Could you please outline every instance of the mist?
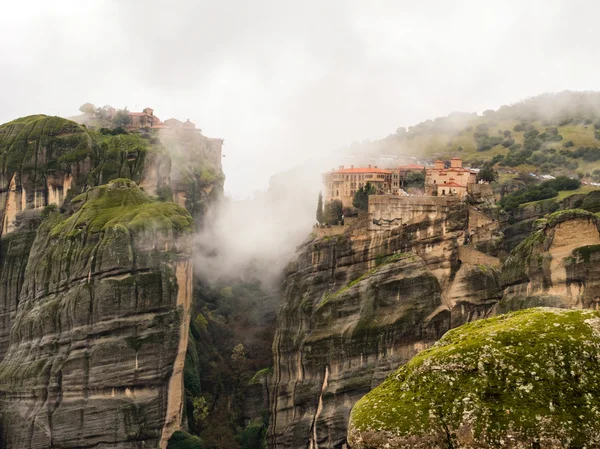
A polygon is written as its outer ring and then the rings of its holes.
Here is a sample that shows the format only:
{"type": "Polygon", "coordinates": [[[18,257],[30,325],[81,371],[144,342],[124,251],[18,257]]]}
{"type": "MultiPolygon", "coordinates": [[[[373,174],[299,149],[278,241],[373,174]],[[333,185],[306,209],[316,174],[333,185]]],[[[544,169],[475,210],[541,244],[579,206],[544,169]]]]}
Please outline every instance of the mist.
{"type": "Polygon", "coordinates": [[[272,177],[267,191],[255,193],[253,197],[243,200],[225,198],[219,203],[211,207],[200,231],[195,235],[195,271],[206,283],[213,284],[234,281],[259,281],[264,289],[268,291],[276,289],[281,281],[282,270],[293,255],[297,246],[309,237],[315,218],[318,193],[321,187],[321,178],[320,173],[325,162],[311,164],[306,164],[272,177]]]}
{"type": "Polygon", "coordinates": [[[597,89],[596,25],[600,4],[580,1],[508,1],[491,8],[484,2],[365,2],[344,1],[291,3],[262,0],[250,3],[228,0],[217,2],[182,0],[169,5],[153,0],[79,2],[30,0],[5,4],[0,19],[0,83],[3,87],[0,123],[28,114],[74,115],[81,103],[110,104],[135,110],[150,106],[162,120],[173,116],[194,121],[207,136],[225,138],[223,166],[227,177],[225,190],[232,198],[247,198],[268,188],[270,177],[355,141],[382,138],[400,126],[407,126],[454,111],[480,112],[548,91],[597,89]]]}
{"type": "Polygon", "coordinates": [[[249,3],[236,0],[217,2],[183,0],[167,5],[156,0],[76,2],[76,0],[34,1],[5,4],[0,19],[0,84],[3,88],[0,123],[29,114],[72,116],[83,102],[140,110],[151,106],[160,118],[192,119],[206,136],[225,139],[222,161],[227,199],[212,215],[198,241],[211,255],[196,262],[206,276],[251,275],[252,269],[265,268],[271,281],[276,260],[278,269],[311,230],[322,171],[342,163],[337,148],[367,148],[355,142],[383,139],[398,129],[457,111],[480,112],[545,92],[597,89],[596,18],[600,5],[590,1],[507,1],[494,7],[476,0],[454,2],[342,1],[292,3],[262,0],[249,3]]]}

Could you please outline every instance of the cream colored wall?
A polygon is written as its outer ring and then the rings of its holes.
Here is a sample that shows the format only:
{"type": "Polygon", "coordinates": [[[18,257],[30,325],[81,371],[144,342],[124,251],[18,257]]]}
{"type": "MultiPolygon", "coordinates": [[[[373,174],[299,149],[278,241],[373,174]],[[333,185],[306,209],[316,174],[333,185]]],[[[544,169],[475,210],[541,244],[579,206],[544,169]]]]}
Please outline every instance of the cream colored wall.
{"type": "Polygon", "coordinates": [[[329,173],[323,176],[325,187],[324,201],[327,203],[333,200],[341,200],[345,207],[351,207],[355,193],[359,188],[364,186],[368,181],[379,189],[388,190],[384,188],[386,182],[384,178],[378,178],[376,173],[349,174],[329,173]]]}

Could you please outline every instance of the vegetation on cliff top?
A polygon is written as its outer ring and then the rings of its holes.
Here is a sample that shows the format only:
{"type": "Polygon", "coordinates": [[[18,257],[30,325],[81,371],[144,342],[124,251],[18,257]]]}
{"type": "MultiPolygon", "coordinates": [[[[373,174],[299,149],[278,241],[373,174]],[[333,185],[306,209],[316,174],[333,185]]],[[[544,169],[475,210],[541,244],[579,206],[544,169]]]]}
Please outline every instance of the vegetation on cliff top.
{"type": "Polygon", "coordinates": [[[594,447],[600,444],[600,431],[596,423],[600,417],[600,377],[596,374],[600,359],[600,312],[539,308],[530,309],[464,325],[449,332],[431,348],[420,353],[357,403],[352,411],[349,429],[349,442],[353,448],[380,447],[398,448],[499,447],[594,447]]]}
{"type": "Polygon", "coordinates": [[[92,141],[85,128],[69,120],[58,117],[51,117],[43,115],[32,115],[11,121],[0,126],[0,162],[1,172],[6,175],[23,170],[33,172],[40,172],[55,171],[61,169],[61,158],[70,153],[76,160],[87,157],[92,147],[92,141]],[[44,157],[36,158],[42,149],[46,150],[44,157]]]}
{"type": "Polygon", "coordinates": [[[88,232],[101,232],[110,227],[123,226],[131,231],[138,232],[144,231],[185,233],[192,231],[192,218],[185,209],[173,203],[155,201],[147,195],[132,181],[125,179],[117,179],[107,184],[92,189],[74,198],[72,204],[79,207],[73,215],[54,224],[51,230],[51,236],[55,237],[66,234],[70,237],[76,236],[84,229],[88,232]]]}

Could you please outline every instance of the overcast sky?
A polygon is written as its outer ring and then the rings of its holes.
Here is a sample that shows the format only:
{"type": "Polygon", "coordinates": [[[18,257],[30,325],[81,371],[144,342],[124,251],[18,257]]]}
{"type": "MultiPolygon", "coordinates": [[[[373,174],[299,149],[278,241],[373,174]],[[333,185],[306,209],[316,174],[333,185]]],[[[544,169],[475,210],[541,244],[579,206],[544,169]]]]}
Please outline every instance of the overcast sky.
{"type": "Polygon", "coordinates": [[[3,3],[0,18],[0,122],[35,113],[69,116],[77,114],[81,103],[107,104],[137,110],[150,105],[162,120],[173,116],[194,121],[207,136],[225,138],[224,167],[227,177],[226,190],[235,197],[244,197],[267,186],[270,175],[326,153],[352,141],[385,137],[399,126],[407,126],[455,111],[480,112],[547,91],[599,89],[597,23],[600,6],[597,1],[414,1],[392,0],[388,1],[188,0],[25,1],[3,3]]]}

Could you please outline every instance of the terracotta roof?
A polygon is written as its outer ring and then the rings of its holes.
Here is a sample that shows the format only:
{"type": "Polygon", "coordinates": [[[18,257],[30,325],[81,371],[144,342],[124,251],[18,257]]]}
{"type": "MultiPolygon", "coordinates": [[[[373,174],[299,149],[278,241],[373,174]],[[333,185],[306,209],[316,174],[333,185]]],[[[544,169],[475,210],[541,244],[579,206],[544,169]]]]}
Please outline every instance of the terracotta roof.
{"type": "Polygon", "coordinates": [[[417,169],[421,170],[425,168],[425,166],[416,164],[407,164],[409,165],[405,165],[397,167],[397,169],[417,169]]]}
{"type": "Polygon", "coordinates": [[[154,129],[164,129],[168,128],[167,126],[161,123],[156,125],[155,125],[150,128],[154,129]]]}
{"type": "Polygon", "coordinates": [[[441,184],[437,184],[438,188],[441,187],[447,186],[454,187],[466,187],[465,185],[459,184],[455,182],[449,182],[447,183],[441,184]]]}
{"type": "Polygon", "coordinates": [[[148,114],[144,112],[129,112],[128,115],[133,116],[147,116],[148,114]]]}
{"type": "Polygon", "coordinates": [[[352,174],[361,173],[372,173],[387,174],[391,174],[393,171],[379,168],[370,167],[372,168],[367,167],[365,168],[346,168],[335,170],[328,173],[332,173],[352,174]]]}

